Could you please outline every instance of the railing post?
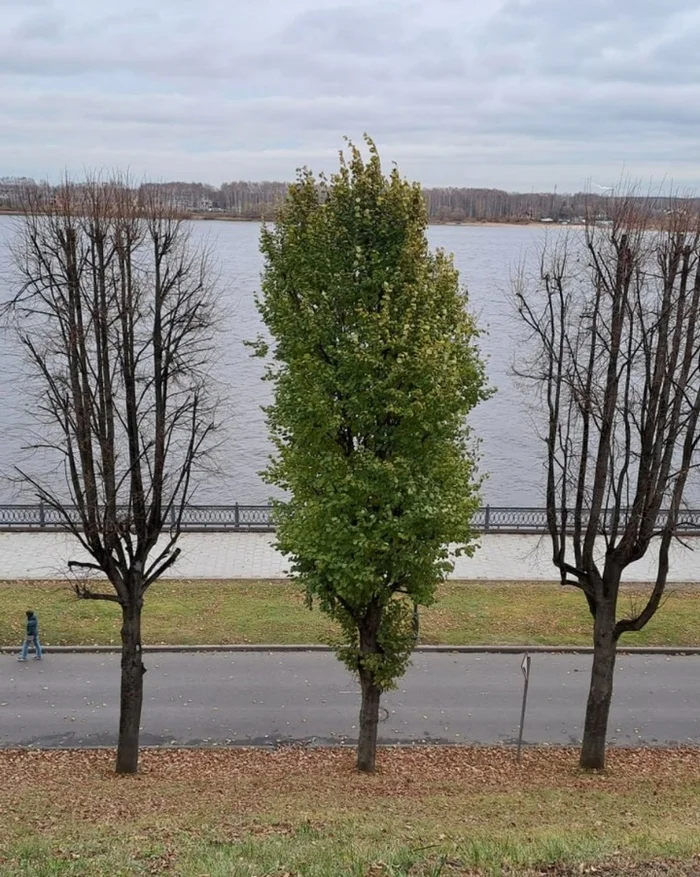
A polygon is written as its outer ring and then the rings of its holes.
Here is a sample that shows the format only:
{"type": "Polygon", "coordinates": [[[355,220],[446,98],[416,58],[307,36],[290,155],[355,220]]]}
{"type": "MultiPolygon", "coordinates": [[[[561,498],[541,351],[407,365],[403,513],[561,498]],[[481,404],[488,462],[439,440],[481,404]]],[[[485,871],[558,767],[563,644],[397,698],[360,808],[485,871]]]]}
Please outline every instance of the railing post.
{"type": "Polygon", "coordinates": [[[234,509],[234,529],[240,529],[240,523],[239,504],[235,502],[234,509]]]}
{"type": "Polygon", "coordinates": [[[490,505],[485,506],[485,514],[484,531],[488,533],[490,526],[490,505]]]}
{"type": "Polygon", "coordinates": [[[43,500],[39,500],[39,524],[43,529],[46,525],[45,514],[45,510],[43,500]]]}

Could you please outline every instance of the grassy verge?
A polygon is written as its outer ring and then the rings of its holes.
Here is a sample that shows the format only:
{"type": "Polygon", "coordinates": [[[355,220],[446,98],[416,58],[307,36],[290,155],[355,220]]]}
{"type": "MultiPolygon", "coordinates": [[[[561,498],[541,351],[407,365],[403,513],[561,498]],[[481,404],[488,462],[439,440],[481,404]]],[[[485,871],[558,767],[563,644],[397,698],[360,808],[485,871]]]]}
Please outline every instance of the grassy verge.
{"type": "MultiPolygon", "coordinates": [[[[144,642],[151,644],[254,643],[320,643],[333,633],[333,626],[318,610],[308,611],[297,587],[292,582],[231,582],[172,581],[158,583],[148,592],[144,614],[144,642]]],[[[451,582],[440,587],[436,605],[422,612],[422,641],[427,644],[464,645],[509,644],[590,645],[591,621],[583,596],[575,589],[564,589],[553,583],[491,583],[451,582]]],[[[43,641],[55,645],[119,643],[119,609],[115,604],[77,599],[66,583],[44,582],[0,582],[0,645],[16,646],[22,637],[24,610],[32,607],[39,615],[43,641]]],[[[696,586],[673,586],[659,613],[643,631],[623,638],[622,645],[700,646],[700,589],[696,586]]],[[[620,601],[622,611],[641,607],[648,588],[627,585],[620,601]]]]}
{"type": "Polygon", "coordinates": [[[353,754],[346,750],[308,750],[144,751],[140,776],[117,779],[112,773],[112,752],[0,752],[0,810],[3,828],[0,838],[0,871],[3,877],[172,874],[184,877],[346,877],[427,877],[484,874],[577,874],[603,871],[617,875],[686,874],[700,843],[700,761],[695,750],[613,750],[606,774],[584,776],[577,769],[573,750],[530,750],[519,768],[510,749],[420,748],[382,751],[376,777],[358,776],[353,769],[353,754]]]}

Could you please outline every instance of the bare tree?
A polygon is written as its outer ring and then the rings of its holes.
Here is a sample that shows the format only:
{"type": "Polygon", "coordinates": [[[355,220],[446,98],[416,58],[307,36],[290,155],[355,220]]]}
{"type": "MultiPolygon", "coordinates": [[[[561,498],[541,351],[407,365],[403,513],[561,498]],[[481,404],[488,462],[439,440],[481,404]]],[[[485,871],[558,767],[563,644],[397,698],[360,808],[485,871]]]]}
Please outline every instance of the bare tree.
{"type": "Polygon", "coordinates": [[[683,499],[699,439],[700,389],[700,220],[679,209],[667,215],[662,224],[650,221],[655,211],[635,198],[623,197],[611,202],[612,225],[588,224],[583,241],[570,236],[545,249],[538,277],[531,284],[522,275],[515,288],[516,305],[529,331],[532,357],[516,371],[535,385],[546,413],[547,520],[555,564],[563,585],[574,585],[583,592],[593,617],[594,654],[580,761],[583,768],[603,768],[617,644],[622,634],[642,629],[658,609],[666,585],[671,544],[682,530],[683,499]],[[640,611],[618,618],[618,592],[625,569],[646,555],[652,544],[657,550],[656,578],[640,611]]]}
{"type": "Polygon", "coordinates": [[[122,180],[94,181],[78,186],[65,181],[51,202],[28,196],[13,254],[20,285],[12,303],[16,328],[43,391],[35,414],[45,425],[47,438],[36,446],[60,456],[66,478],[62,486],[26,472],[20,472],[91,558],[70,561],[69,568],[105,575],[114,591],[95,590],[88,584],[75,585],[79,597],[117,602],[122,612],[121,706],[116,772],[130,774],[137,770],[144,667],[142,658],[141,615],[146,590],[177,560],[182,514],[191,492],[193,471],[205,454],[214,425],[213,406],[207,394],[206,369],[211,353],[214,301],[207,255],[190,245],[187,225],[154,193],[138,199],[122,180]]]}

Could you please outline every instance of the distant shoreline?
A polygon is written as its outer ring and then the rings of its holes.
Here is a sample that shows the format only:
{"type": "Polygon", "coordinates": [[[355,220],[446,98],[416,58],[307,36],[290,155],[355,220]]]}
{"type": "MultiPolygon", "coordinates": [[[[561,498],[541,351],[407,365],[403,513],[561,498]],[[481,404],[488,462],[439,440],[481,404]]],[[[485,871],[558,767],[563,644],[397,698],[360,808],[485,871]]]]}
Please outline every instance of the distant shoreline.
{"type": "MultiPolygon", "coordinates": [[[[527,226],[548,227],[562,225],[562,223],[552,222],[543,222],[539,220],[485,220],[470,219],[466,220],[449,220],[429,219],[427,224],[437,226],[471,226],[510,227],[527,226]]],[[[228,214],[206,213],[187,213],[187,218],[192,221],[213,221],[217,220],[235,222],[263,222],[264,218],[251,218],[235,216],[228,214]]]]}
{"type": "MultiPolygon", "coordinates": [[[[568,224],[553,222],[544,222],[537,220],[478,220],[474,219],[464,220],[448,220],[429,219],[427,223],[431,226],[442,226],[457,227],[461,226],[476,227],[480,226],[497,227],[540,227],[544,228],[551,227],[577,227],[572,224],[568,224]]],[[[251,218],[222,213],[185,213],[182,217],[192,221],[217,221],[251,223],[261,223],[264,218],[251,218]]],[[[22,212],[14,209],[0,207],[0,216],[21,216],[22,212]]]]}
{"type": "MultiPolygon", "coordinates": [[[[455,227],[462,226],[517,227],[547,227],[563,225],[562,223],[552,222],[548,223],[537,220],[472,220],[450,221],[429,219],[428,224],[432,226],[446,226],[455,227]]],[[[188,219],[192,221],[214,221],[219,220],[237,222],[263,222],[262,218],[253,219],[223,214],[202,214],[196,213],[187,215],[188,219]]]]}

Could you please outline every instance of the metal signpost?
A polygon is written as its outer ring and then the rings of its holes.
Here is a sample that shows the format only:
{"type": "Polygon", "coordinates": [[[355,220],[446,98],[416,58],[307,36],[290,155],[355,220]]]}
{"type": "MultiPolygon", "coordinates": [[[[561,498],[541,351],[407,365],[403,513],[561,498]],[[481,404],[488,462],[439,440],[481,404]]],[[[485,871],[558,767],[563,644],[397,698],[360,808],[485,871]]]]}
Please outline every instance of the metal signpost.
{"type": "Polygon", "coordinates": [[[523,658],[521,665],[521,669],[524,677],[524,687],[521,713],[517,753],[517,762],[521,763],[521,753],[525,715],[531,664],[531,657],[526,653],[523,658]]]}

